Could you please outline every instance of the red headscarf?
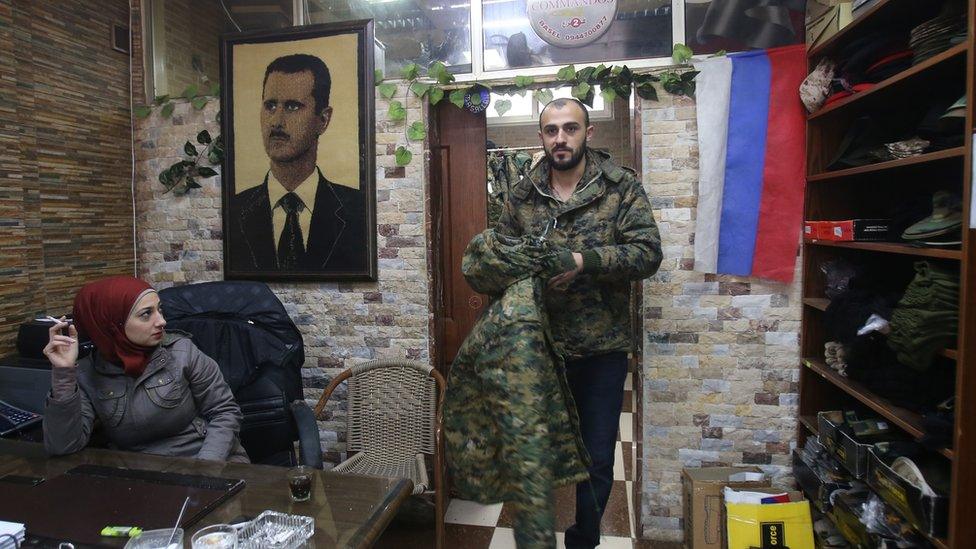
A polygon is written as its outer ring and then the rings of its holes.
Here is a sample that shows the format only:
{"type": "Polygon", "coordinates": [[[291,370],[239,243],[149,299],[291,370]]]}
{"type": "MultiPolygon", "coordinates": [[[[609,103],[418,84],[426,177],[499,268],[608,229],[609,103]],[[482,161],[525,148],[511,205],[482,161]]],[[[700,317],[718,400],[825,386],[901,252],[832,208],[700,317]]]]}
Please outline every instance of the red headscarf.
{"type": "Polygon", "coordinates": [[[132,343],[125,334],[125,324],[134,306],[142,295],[154,289],[147,283],[137,278],[122,275],[105,278],[87,284],[80,289],[74,300],[73,315],[77,328],[83,333],[89,336],[104,359],[124,368],[125,374],[134,377],[139,377],[144,371],[154,347],[144,347],[132,343]]]}

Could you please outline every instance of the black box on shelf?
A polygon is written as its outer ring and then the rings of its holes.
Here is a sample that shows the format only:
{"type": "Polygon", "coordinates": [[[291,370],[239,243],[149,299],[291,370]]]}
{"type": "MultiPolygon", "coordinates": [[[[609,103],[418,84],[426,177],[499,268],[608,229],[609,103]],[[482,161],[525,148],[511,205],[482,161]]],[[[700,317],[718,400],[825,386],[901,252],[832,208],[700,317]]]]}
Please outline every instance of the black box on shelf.
{"type": "Polygon", "coordinates": [[[843,411],[821,411],[817,413],[818,424],[819,442],[830,452],[836,454],[836,449],[840,443],[840,427],[844,422],[843,411]]]}
{"type": "MultiPolygon", "coordinates": [[[[811,500],[816,508],[826,512],[831,508],[830,495],[834,490],[850,488],[850,482],[841,482],[837,479],[831,480],[823,478],[815,463],[807,463],[799,449],[793,449],[793,472],[797,483],[807,498],[811,500]]],[[[832,460],[829,456],[824,455],[817,460],[832,460]]]]}
{"type": "Polygon", "coordinates": [[[834,504],[828,515],[843,537],[854,547],[878,547],[877,537],[869,532],[865,524],[861,522],[861,515],[860,508],[865,498],[847,494],[839,494],[834,500],[834,504]]]}
{"type": "Polygon", "coordinates": [[[949,496],[925,496],[919,488],[908,482],[892,469],[884,453],[873,447],[869,452],[868,471],[866,482],[887,503],[903,516],[916,528],[927,535],[941,538],[946,536],[948,528],[949,496]]]}

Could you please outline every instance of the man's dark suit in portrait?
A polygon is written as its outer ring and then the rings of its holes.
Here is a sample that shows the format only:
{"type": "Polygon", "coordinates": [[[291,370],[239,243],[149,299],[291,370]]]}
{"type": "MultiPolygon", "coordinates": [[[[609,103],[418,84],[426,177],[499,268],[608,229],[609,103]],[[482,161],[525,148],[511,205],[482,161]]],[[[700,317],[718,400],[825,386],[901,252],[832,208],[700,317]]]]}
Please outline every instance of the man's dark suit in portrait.
{"type": "Polygon", "coordinates": [[[329,103],[331,80],[328,68],[319,58],[301,53],[278,58],[268,65],[264,79],[261,112],[261,127],[263,142],[271,164],[262,184],[238,193],[231,199],[229,226],[230,266],[236,271],[361,272],[367,270],[366,202],[362,191],[333,183],[324,177],[317,165],[317,149],[320,136],[328,126],[332,113],[329,103]]]}

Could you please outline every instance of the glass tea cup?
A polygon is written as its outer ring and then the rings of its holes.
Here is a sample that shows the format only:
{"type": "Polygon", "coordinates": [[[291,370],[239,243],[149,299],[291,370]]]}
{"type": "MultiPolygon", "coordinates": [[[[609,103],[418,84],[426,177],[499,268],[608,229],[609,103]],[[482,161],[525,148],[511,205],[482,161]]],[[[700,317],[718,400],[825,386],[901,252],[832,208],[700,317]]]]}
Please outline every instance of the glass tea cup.
{"type": "Polygon", "coordinates": [[[290,495],[292,500],[298,502],[308,501],[310,498],[312,484],[313,468],[307,466],[302,465],[290,468],[287,475],[290,495]]]}
{"type": "Polygon", "coordinates": [[[238,541],[238,534],[237,529],[230,525],[226,524],[216,524],[201,529],[194,534],[191,538],[191,545],[192,549],[236,549],[238,541]]]}

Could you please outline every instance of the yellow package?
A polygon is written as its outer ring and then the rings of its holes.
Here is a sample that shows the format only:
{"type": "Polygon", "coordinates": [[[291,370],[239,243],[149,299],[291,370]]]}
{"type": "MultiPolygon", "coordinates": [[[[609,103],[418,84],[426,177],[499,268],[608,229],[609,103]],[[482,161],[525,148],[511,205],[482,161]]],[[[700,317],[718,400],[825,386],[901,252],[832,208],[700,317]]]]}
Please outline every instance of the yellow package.
{"type": "Polygon", "coordinates": [[[786,547],[790,549],[815,549],[809,502],[804,500],[795,502],[774,504],[752,504],[730,503],[726,505],[728,533],[728,549],[746,549],[755,548],[770,549],[786,547]]]}

